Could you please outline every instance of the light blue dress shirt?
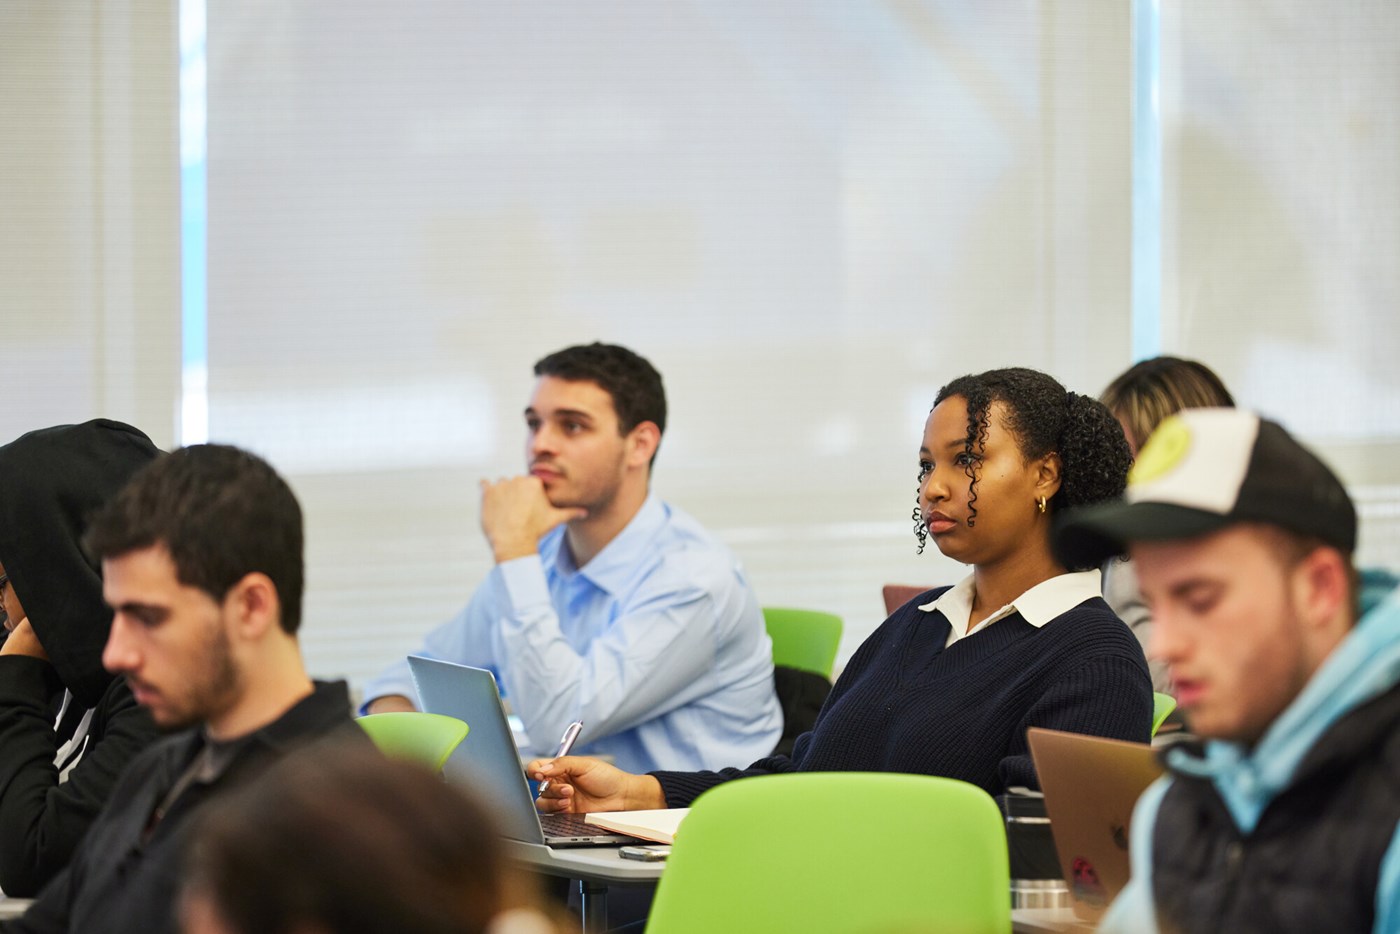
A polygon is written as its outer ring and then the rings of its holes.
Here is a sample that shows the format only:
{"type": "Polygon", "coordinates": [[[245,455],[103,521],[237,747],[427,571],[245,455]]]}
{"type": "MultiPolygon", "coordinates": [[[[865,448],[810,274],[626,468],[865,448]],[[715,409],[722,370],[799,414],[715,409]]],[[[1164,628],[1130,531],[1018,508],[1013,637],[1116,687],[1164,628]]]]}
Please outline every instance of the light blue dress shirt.
{"type": "MultiPolygon", "coordinates": [[[[769,754],[781,735],[782,714],[774,692],[771,647],[758,604],[735,557],[688,515],[650,495],[632,521],[582,569],[575,567],[561,526],[545,536],[536,555],[497,564],[461,613],[429,634],[417,654],[493,670],[531,740],[524,754],[547,755],[572,720],[585,723],[575,754],[613,756],[617,766],[629,771],[709,769],[746,764],[769,754]]],[[[416,697],[406,661],[401,659],[365,687],[366,699],[392,694],[416,697]]]]}

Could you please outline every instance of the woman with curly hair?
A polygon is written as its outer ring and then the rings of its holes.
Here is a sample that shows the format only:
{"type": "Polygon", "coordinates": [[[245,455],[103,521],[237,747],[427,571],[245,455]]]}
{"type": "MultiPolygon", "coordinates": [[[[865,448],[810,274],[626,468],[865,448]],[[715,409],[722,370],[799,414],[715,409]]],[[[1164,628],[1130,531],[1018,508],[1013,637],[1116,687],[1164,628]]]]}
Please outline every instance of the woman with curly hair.
{"type": "Polygon", "coordinates": [[[1142,742],[1149,741],[1153,702],[1147,667],[1139,643],[1100,597],[1098,568],[1066,568],[1057,563],[1048,544],[1052,520],[1063,509],[1111,499],[1122,494],[1131,457],[1120,426],[1101,402],[1070,392],[1047,374],[1014,367],[961,377],[943,387],[927,420],[918,459],[917,535],[922,546],[930,536],[942,553],[972,567],[960,583],[924,593],[895,611],[857,650],[826,700],[812,730],[797,739],[791,756],[771,756],[742,769],[633,775],[583,756],[534,761],[526,771],[551,783],[537,804],[542,810],[579,812],[688,806],[702,791],[734,778],[795,771],[888,771],[946,776],[976,784],[995,796],[1016,785],[1039,787],[1026,741],[1027,728],[1035,726],[1142,742]]]}

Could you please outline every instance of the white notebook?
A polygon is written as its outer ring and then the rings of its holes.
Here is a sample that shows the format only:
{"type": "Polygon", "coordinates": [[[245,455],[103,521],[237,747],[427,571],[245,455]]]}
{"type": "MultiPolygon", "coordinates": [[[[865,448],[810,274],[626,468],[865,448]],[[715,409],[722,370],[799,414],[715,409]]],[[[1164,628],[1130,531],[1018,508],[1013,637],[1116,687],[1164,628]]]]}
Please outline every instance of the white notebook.
{"type": "Polygon", "coordinates": [[[588,813],[585,818],[587,822],[616,833],[622,833],[659,843],[672,844],[680,824],[689,812],[689,808],[677,808],[588,813]]]}

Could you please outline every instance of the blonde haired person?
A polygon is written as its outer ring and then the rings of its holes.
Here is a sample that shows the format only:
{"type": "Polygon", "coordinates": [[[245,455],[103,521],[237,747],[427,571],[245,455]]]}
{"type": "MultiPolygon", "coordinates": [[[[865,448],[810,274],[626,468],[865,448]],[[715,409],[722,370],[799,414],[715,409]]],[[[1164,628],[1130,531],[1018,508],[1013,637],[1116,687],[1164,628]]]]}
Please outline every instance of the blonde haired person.
{"type": "Polygon", "coordinates": [[[1235,407],[1235,401],[1219,376],[1200,362],[1172,356],[1160,356],[1139,361],[1114,379],[1099,397],[1121,424],[1134,456],[1161,421],[1183,409],[1194,408],[1235,407]]]}

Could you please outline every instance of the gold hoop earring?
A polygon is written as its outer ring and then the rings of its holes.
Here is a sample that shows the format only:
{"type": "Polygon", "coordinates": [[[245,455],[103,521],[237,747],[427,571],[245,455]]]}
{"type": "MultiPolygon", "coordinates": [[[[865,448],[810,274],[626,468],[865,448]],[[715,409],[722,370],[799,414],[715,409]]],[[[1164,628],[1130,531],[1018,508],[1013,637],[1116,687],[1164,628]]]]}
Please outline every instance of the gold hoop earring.
{"type": "Polygon", "coordinates": [[[1046,513],[1047,505],[1047,500],[1045,496],[1041,496],[1038,501],[1038,511],[1042,514],[1046,513]]]}

